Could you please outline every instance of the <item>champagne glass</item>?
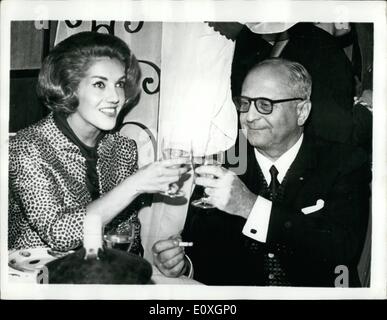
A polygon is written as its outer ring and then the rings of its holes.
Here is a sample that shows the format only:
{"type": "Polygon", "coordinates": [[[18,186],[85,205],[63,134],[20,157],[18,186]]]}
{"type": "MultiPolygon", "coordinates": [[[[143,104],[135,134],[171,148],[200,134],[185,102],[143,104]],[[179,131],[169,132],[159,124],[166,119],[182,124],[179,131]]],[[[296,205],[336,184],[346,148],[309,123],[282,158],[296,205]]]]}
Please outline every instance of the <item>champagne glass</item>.
{"type": "MultiPolygon", "coordinates": [[[[219,167],[223,164],[224,160],[224,152],[221,151],[216,153],[197,157],[193,160],[193,167],[199,166],[202,165],[208,165],[219,166],[219,167]]],[[[214,206],[206,201],[206,200],[208,196],[205,192],[203,187],[203,193],[201,198],[196,200],[194,200],[190,203],[194,206],[197,207],[204,209],[209,209],[214,208],[214,206]]],[[[206,177],[216,179],[213,175],[207,174],[202,176],[206,177]]]]}
{"type": "MultiPolygon", "coordinates": [[[[185,151],[183,149],[180,145],[174,142],[170,142],[167,144],[164,139],[163,139],[161,143],[161,147],[162,157],[163,160],[174,159],[185,157],[190,157],[191,152],[185,151]]],[[[181,197],[185,196],[185,194],[180,188],[178,184],[179,183],[173,183],[171,184],[170,184],[168,189],[169,190],[160,192],[160,194],[173,198],[181,197]]],[[[180,168],[180,164],[175,166],[171,166],[171,168],[180,168]]]]}

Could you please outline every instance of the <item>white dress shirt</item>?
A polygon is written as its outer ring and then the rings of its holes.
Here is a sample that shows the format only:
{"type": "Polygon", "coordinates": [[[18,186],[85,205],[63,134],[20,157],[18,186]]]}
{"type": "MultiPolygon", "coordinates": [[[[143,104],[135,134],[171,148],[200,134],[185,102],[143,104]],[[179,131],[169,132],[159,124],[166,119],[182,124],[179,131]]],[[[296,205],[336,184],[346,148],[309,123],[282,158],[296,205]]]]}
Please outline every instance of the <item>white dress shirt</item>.
{"type": "MultiPolygon", "coordinates": [[[[272,206],[272,202],[259,195],[249,215],[242,231],[243,234],[257,241],[266,242],[272,206]]],[[[278,169],[278,180],[281,184],[289,168],[297,156],[303,140],[303,133],[295,144],[274,162],[267,158],[256,150],[254,150],[256,159],[261,170],[268,185],[270,185],[271,180],[270,169],[273,164],[278,169]]]]}

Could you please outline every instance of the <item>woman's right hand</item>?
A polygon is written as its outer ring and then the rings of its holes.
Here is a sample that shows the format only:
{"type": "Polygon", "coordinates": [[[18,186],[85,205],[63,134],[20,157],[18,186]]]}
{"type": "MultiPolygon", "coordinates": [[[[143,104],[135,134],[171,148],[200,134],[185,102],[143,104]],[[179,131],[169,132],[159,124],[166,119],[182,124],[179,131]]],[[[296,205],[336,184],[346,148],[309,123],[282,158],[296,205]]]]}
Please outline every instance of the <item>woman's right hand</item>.
{"type": "Polygon", "coordinates": [[[182,175],[187,172],[190,168],[190,164],[187,158],[176,158],[172,159],[157,161],[147,165],[139,169],[135,174],[131,176],[132,182],[136,184],[136,191],[139,193],[153,193],[164,192],[168,190],[171,184],[178,182],[182,175]]]}
{"type": "Polygon", "coordinates": [[[167,191],[170,184],[176,183],[184,173],[186,173],[190,167],[189,163],[189,159],[183,157],[174,159],[159,161],[152,163],[141,168],[135,173],[128,177],[121,183],[98,199],[91,202],[86,209],[87,214],[96,214],[101,216],[102,222],[104,224],[108,223],[112,219],[131,203],[136,197],[143,193],[155,193],[167,191]]]}

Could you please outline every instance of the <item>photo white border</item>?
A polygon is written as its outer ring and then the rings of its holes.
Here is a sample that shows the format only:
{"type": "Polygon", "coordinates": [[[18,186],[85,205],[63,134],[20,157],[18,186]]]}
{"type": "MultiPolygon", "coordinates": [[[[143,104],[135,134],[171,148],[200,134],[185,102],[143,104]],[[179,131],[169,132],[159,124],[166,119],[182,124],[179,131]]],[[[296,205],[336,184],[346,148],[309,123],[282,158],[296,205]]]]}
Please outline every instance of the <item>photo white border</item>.
{"type": "Polygon", "coordinates": [[[386,82],[386,52],[386,3],[382,1],[305,1],[203,0],[191,0],[163,1],[159,0],[107,1],[90,0],[80,1],[36,1],[2,0],[1,5],[1,58],[0,62],[1,80],[0,95],[1,99],[0,118],[0,165],[1,191],[0,195],[1,229],[1,299],[107,299],[112,300],[186,299],[190,300],[201,299],[229,300],[234,299],[378,299],[386,298],[387,282],[387,246],[386,165],[387,161],[386,100],[387,87],[386,82]],[[346,22],[374,22],[374,75],[373,146],[372,245],[371,268],[371,288],[304,288],[232,287],[169,285],[142,286],[126,285],[34,285],[8,283],[7,266],[8,176],[8,142],[10,46],[10,24],[11,20],[92,20],[103,21],[110,20],[123,21],[127,20],[140,21],[265,21],[346,22]]]}

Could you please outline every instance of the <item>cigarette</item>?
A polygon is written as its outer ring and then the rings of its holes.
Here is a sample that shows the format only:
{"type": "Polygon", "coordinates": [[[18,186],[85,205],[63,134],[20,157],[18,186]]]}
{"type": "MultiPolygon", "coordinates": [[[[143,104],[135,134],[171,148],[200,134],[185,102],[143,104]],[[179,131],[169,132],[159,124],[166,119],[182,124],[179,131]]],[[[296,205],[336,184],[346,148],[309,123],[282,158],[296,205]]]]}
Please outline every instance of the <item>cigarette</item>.
{"type": "Polygon", "coordinates": [[[189,247],[193,246],[193,242],[179,242],[178,246],[181,247],[189,247]]]}

